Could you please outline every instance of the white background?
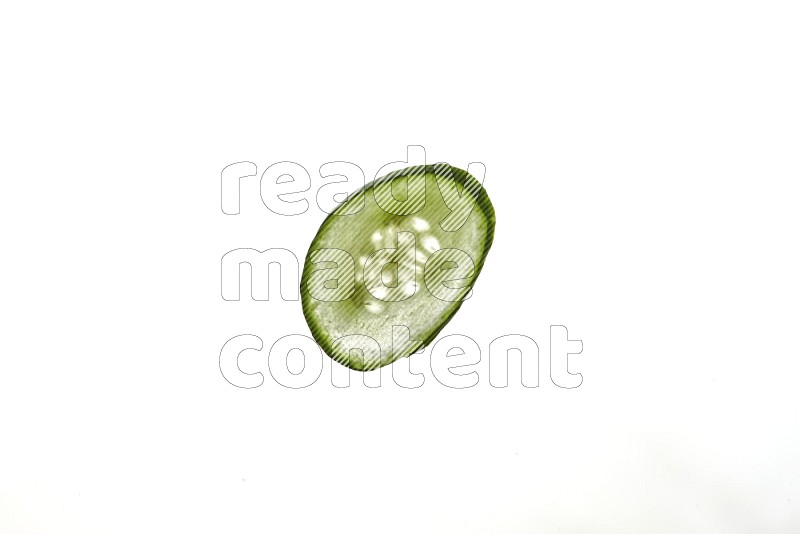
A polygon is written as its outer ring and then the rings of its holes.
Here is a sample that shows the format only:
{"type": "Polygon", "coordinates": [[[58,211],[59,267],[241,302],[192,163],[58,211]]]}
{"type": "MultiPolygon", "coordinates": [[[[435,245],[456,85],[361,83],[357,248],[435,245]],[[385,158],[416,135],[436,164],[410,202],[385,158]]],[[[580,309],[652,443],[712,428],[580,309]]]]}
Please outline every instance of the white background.
{"type": "MultiPolygon", "coordinates": [[[[800,430],[798,426],[798,181],[800,14],[793,2],[702,2],[547,2],[530,5],[464,2],[221,4],[6,3],[0,16],[2,209],[0,416],[0,533],[265,532],[435,532],[780,533],[800,530],[800,430]],[[259,335],[267,347],[286,333],[307,333],[298,302],[224,302],[220,296],[220,257],[234,248],[289,248],[302,258],[324,214],[315,207],[293,219],[269,213],[258,198],[258,178],[242,181],[242,214],[228,217],[220,211],[220,171],[231,162],[252,160],[260,173],[276,161],[297,161],[316,176],[320,164],[341,159],[359,164],[370,178],[383,164],[404,158],[407,144],[425,145],[429,162],[486,164],[486,188],[498,213],[495,244],[473,295],[444,332],[472,335],[484,351],[479,386],[457,391],[441,387],[429,374],[418,391],[395,387],[334,389],[325,379],[305,390],[285,390],[269,377],[260,389],[238,390],[223,379],[217,363],[223,342],[239,333],[259,335]],[[490,388],[485,365],[489,341],[512,332],[537,339],[543,358],[540,388],[490,388]],[[548,380],[549,325],[564,324],[585,349],[572,363],[585,379],[577,390],[561,390],[548,380]]],[[[263,359],[243,358],[243,367],[263,368],[263,359]]]]}

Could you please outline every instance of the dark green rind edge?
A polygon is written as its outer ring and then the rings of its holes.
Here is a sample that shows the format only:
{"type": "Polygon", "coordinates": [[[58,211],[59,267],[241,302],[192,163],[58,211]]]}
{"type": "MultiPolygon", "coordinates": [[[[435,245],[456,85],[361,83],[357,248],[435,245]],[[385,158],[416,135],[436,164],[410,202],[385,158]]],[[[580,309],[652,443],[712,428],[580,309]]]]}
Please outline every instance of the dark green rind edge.
{"type": "MultiPolygon", "coordinates": [[[[356,196],[382,183],[397,177],[420,174],[436,173],[435,167],[449,166],[453,175],[473,197],[487,223],[487,230],[483,253],[476,266],[473,281],[473,287],[481,272],[493,242],[496,222],[495,211],[486,191],[477,179],[465,171],[444,163],[422,166],[414,166],[395,171],[373,181],[349,195],[348,200],[341,204],[325,219],[316,233],[306,254],[300,284],[302,309],[305,320],[315,341],[330,358],[351,369],[359,371],[369,371],[392,364],[397,358],[383,364],[383,355],[376,366],[366,369],[362,369],[350,364],[349,360],[341,361],[330,355],[334,353],[332,344],[315,323],[308,306],[309,298],[306,283],[311,271],[309,257],[314,243],[341,209],[356,196]]],[[[461,300],[455,306],[439,327],[412,349],[408,357],[434,340],[455,315],[465,301],[461,300]]]]}

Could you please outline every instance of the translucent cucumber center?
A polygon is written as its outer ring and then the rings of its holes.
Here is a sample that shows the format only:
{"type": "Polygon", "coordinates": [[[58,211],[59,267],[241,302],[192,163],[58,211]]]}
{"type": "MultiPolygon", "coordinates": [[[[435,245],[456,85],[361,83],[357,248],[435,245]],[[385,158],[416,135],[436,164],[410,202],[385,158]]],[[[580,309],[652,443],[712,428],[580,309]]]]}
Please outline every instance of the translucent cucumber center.
{"type": "Polygon", "coordinates": [[[430,231],[431,224],[422,217],[402,218],[397,222],[389,223],[372,232],[369,239],[369,245],[362,250],[363,254],[358,257],[356,277],[360,282],[365,280],[365,276],[375,278],[378,274],[380,279],[378,284],[373,284],[368,288],[366,283],[358,283],[354,302],[371,314],[381,314],[390,302],[409,299],[415,295],[423,278],[425,265],[430,255],[441,248],[439,241],[430,231]],[[370,271],[367,267],[368,261],[376,252],[397,249],[395,256],[398,261],[392,261],[382,267],[379,273],[370,271]],[[400,242],[397,236],[401,233],[413,234],[413,250],[399,248],[400,242]]]}

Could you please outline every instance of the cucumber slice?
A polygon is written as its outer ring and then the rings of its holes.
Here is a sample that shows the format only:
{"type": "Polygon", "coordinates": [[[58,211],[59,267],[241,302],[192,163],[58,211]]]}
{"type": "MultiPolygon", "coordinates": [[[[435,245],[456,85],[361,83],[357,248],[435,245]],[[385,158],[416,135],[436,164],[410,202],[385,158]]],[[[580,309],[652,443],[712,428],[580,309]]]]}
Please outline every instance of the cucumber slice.
{"type": "Polygon", "coordinates": [[[389,364],[401,357],[407,357],[428,345],[450,320],[466,299],[485,261],[493,240],[495,221],[494,208],[481,184],[465,171],[440,162],[434,165],[409,167],[375,180],[353,194],[325,219],[312,242],[305,261],[301,282],[302,310],[314,339],[331,358],[353,369],[367,371],[389,364]]]}

